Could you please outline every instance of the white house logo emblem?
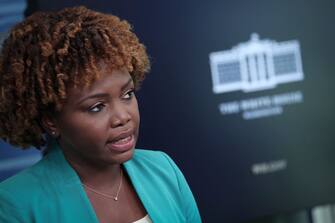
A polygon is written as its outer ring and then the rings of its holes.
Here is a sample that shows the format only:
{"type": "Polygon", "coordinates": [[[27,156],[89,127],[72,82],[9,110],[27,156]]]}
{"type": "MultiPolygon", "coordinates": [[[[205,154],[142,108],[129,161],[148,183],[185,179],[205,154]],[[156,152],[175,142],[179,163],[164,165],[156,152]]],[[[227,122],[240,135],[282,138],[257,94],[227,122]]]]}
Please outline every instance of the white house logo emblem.
{"type": "Polygon", "coordinates": [[[250,92],[274,88],[278,84],[293,82],[303,80],[304,76],[302,68],[300,45],[298,41],[294,40],[282,42],[278,42],[270,40],[260,40],[258,34],[252,34],[250,41],[238,45],[229,50],[214,52],[209,55],[210,59],[210,63],[213,85],[213,93],[223,93],[241,90],[245,92],[250,92]]]}

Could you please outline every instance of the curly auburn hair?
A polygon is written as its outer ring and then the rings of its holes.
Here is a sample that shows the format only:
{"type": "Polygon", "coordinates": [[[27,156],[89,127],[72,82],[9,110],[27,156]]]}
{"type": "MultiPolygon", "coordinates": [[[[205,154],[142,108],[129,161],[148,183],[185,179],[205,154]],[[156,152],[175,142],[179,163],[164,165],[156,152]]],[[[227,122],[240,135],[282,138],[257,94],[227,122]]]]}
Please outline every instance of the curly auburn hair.
{"type": "Polygon", "coordinates": [[[46,133],[41,124],[40,119],[46,113],[52,114],[61,110],[67,98],[67,91],[68,87],[88,86],[98,78],[97,63],[102,60],[108,64],[113,69],[126,68],[132,77],[137,89],[151,67],[144,47],[133,32],[130,25],[125,21],[121,21],[118,17],[93,11],[83,7],[65,8],[58,12],[40,12],[32,15],[12,29],[9,36],[4,43],[0,58],[0,137],[10,144],[24,148],[33,146],[39,149],[47,144],[44,134],[46,133]]]}

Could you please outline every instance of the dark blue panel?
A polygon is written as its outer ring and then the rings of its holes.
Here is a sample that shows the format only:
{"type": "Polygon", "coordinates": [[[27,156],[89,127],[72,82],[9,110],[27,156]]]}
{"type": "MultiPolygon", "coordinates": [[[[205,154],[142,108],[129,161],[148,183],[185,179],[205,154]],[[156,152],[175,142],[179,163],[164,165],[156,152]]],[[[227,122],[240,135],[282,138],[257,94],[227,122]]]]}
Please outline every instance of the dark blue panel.
{"type": "MultiPolygon", "coordinates": [[[[197,199],[205,222],[239,222],[258,216],[280,213],[335,201],[335,179],[333,175],[335,167],[335,120],[334,79],[335,65],[333,57],[335,33],[333,29],[335,2],[330,0],[310,1],[273,0],[247,1],[238,0],[210,1],[73,1],[59,1],[38,1],[41,10],[53,10],[80,4],[99,10],[116,14],[133,24],[135,31],[147,47],[152,60],[152,70],[138,95],[141,112],[141,135],[138,145],[141,147],[163,149],[174,158],[184,172],[197,199]],[[214,93],[209,58],[210,53],[229,50],[241,43],[246,43],[253,32],[260,34],[260,40],[269,39],[279,44],[291,40],[298,40],[300,44],[304,77],[302,81],[278,84],[270,88],[249,92],[241,90],[224,93],[214,93]],[[274,107],[271,101],[293,100],[297,95],[303,96],[299,102],[274,107]],[[224,103],[231,103],[229,109],[238,108],[238,113],[224,115],[219,107],[224,103]],[[269,98],[271,107],[266,107],[269,98]]],[[[248,57],[247,73],[253,73],[252,69],[261,70],[261,66],[253,66],[252,57],[248,57]]],[[[271,61],[264,63],[265,74],[269,79],[271,71],[271,61]]],[[[271,58],[267,53],[261,58],[271,58]]],[[[250,74],[247,82],[253,82],[250,74]]]]}

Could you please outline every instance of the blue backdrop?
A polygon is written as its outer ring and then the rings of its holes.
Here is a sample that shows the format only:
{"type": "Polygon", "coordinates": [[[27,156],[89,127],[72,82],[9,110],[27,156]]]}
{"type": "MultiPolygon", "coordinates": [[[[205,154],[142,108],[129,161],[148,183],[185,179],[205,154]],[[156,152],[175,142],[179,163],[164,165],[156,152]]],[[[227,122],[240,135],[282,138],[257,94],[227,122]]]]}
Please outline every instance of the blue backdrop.
{"type": "Polygon", "coordinates": [[[70,1],[60,0],[58,1],[30,1],[31,9],[56,10],[68,6],[81,4],[93,9],[112,13],[128,20],[134,27],[135,31],[147,47],[152,60],[152,70],[138,95],[141,114],[141,129],[138,147],[163,150],[173,157],[184,173],[193,191],[205,222],[240,222],[260,216],[268,215],[306,208],[335,201],[335,179],[332,172],[335,168],[334,131],[335,122],[333,116],[335,109],[335,101],[330,98],[335,92],[333,85],[335,66],[333,59],[335,33],[332,28],[335,15],[333,11],[335,2],[328,0],[312,1],[294,0],[276,0],[244,1],[240,0],[184,1],[70,1]],[[234,80],[248,80],[240,85],[240,90],[217,93],[213,91],[216,68],[222,85],[234,80]],[[263,89],[255,89],[261,82],[260,72],[268,66],[268,75],[273,68],[276,76],[263,89]],[[250,57],[250,53],[261,52],[270,60],[268,64],[258,65],[261,57],[250,57]],[[303,78],[293,81],[284,77],[285,71],[302,74],[303,78]],[[215,52],[220,52],[219,64],[211,67],[212,62],[210,55],[215,52]],[[259,42],[249,42],[251,33],[259,33],[259,42]],[[299,51],[292,45],[292,41],[299,44],[299,51]],[[247,72],[247,78],[238,75],[247,72]],[[244,90],[249,87],[254,90],[244,90]],[[255,80],[255,73],[259,74],[255,80]],[[298,72],[300,64],[302,69],[298,72]]]}

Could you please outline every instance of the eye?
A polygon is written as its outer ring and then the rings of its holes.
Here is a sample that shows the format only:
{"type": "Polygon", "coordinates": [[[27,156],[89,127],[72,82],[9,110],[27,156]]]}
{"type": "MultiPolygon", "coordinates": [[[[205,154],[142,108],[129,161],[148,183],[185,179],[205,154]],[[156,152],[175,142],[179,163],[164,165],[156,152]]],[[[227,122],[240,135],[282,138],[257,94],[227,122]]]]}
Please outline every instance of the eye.
{"type": "Polygon", "coordinates": [[[94,106],[90,107],[88,111],[91,112],[96,113],[101,111],[105,106],[103,103],[100,103],[96,104],[94,106]]]}
{"type": "Polygon", "coordinates": [[[125,95],[122,97],[125,99],[131,99],[135,94],[134,89],[130,89],[132,90],[127,91],[125,95]]]}

